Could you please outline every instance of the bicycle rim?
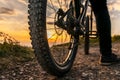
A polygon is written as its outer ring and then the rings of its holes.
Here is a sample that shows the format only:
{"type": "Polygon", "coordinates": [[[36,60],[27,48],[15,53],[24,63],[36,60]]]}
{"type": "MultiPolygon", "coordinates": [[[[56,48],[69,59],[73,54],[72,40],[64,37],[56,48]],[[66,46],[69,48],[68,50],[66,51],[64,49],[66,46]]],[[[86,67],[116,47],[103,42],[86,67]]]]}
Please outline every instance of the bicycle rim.
{"type": "MultiPolygon", "coordinates": [[[[46,18],[46,23],[47,33],[48,43],[50,48],[52,60],[53,59],[57,65],[62,66],[68,65],[70,59],[72,59],[72,57],[74,54],[74,52],[76,52],[74,48],[77,48],[73,45],[75,45],[75,42],[74,37],[69,34],[68,33],[67,31],[62,28],[58,27],[60,26],[55,25],[55,21],[57,21],[57,18],[61,15],[57,14],[59,9],[60,9],[64,12],[66,12],[69,8],[71,0],[48,0],[47,3],[46,18]]],[[[68,15],[67,14],[63,20],[64,22],[68,21],[67,20],[68,15]]],[[[66,26],[65,24],[63,25],[66,26]]]]}

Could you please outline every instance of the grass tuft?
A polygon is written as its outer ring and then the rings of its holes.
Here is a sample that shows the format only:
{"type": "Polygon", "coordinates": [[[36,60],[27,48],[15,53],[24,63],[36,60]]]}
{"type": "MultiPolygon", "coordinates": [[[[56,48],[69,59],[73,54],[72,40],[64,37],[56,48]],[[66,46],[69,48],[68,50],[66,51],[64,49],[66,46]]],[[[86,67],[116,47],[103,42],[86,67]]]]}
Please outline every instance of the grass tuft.
{"type": "Polygon", "coordinates": [[[12,64],[12,65],[15,64],[16,64],[20,62],[24,62],[28,61],[33,60],[34,56],[32,48],[24,46],[10,44],[5,42],[2,44],[0,44],[0,70],[6,68],[12,64]]]}
{"type": "Polygon", "coordinates": [[[112,37],[112,41],[115,42],[120,42],[120,35],[115,35],[112,37]]]}

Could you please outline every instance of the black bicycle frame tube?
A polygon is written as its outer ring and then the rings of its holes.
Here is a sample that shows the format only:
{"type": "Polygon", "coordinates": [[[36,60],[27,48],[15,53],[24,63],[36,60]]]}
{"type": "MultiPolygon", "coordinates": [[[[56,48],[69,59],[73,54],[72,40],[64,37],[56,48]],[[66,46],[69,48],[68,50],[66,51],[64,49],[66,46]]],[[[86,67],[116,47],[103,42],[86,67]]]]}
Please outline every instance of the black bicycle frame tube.
{"type": "Polygon", "coordinates": [[[83,8],[81,15],[79,19],[79,20],[82,24],[84,21],[85,15],[86,17],[86,13],[88,6],[88,4],[89,0],[86,0],[85,5],[83,8]]]}
{"type": "Polygon", "coordinates": [[[86,15],[86,12],[88,7],[88,4],[89,4],[89,0],[85,0],[85,5],[82,5],[80,4],[80,0],[72,0],[74,5],[75,5],[74,7],[75,7],[75,16],[76,16],[76,18],[78,19],[78,21],[80,21],[80,23],[84,22],[84,19],[86,15]],[[82,9],[81,9],[82,6],[82,9]],[[82,11],[81,10],[82,10],[82,11]],[[81,11],[81,12],[80,11],[81,11]]]}
{"type": "Polygon", "coordinates": [[[76,14],[75,15],[78,20],[80,13],[80,0],[73,0],[73,4],[76,6],[74,6],[75,8],[75,12],[76,14]]]}

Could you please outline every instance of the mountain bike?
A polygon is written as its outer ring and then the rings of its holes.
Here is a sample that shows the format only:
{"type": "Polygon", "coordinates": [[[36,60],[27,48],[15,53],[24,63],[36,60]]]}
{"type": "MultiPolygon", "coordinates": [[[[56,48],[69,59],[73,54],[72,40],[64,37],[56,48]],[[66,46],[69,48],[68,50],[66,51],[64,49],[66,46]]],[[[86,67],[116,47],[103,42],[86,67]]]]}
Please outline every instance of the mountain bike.
{"type": "Polygon", "coordinates": [[[89,16],[92,16],[92,12],[91,12],[87,10],[89,6],[89,1],[87,0],[29,0],[29,6],[28,4],[29,11],[28,9],[29,17],[28,15],[29,21],[30,28],[29,26],[30,32],[30,34],[35,55],[38,61],[44,70],[45,70],[49,73],[58,76],[62,76],[70,70],[72,66],[75,59],[81,36],[83,36],[85,40],[85,54],[88,54],[89,52],[89,37],[90,25],[92,25],[92,18],[89,16]],[[90,13],[89,15],[86,13],[90,13]]]}

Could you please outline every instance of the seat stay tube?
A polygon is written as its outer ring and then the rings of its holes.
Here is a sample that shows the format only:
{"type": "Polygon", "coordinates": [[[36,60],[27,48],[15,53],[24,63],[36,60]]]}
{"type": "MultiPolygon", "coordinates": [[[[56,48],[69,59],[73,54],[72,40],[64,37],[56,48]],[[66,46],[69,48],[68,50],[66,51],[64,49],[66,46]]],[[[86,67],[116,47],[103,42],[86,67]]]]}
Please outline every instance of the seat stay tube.
{"type": "Polygon", "coordinates": [[[80,14],[80,1],[78,0],[73,0],[73,3],[75,6],[74,5],[75,9],[75,15],[77,19],[79,18],[80,14]]]}
{"type": "Polygon", "coordinates": [[[84,6],[80,17],[79,18],[80,23],[84,22],[84,19],[86,15],[87,7],[88,9],[89,0],[86,0],[85,2],[85,6],[84,6]]]}

